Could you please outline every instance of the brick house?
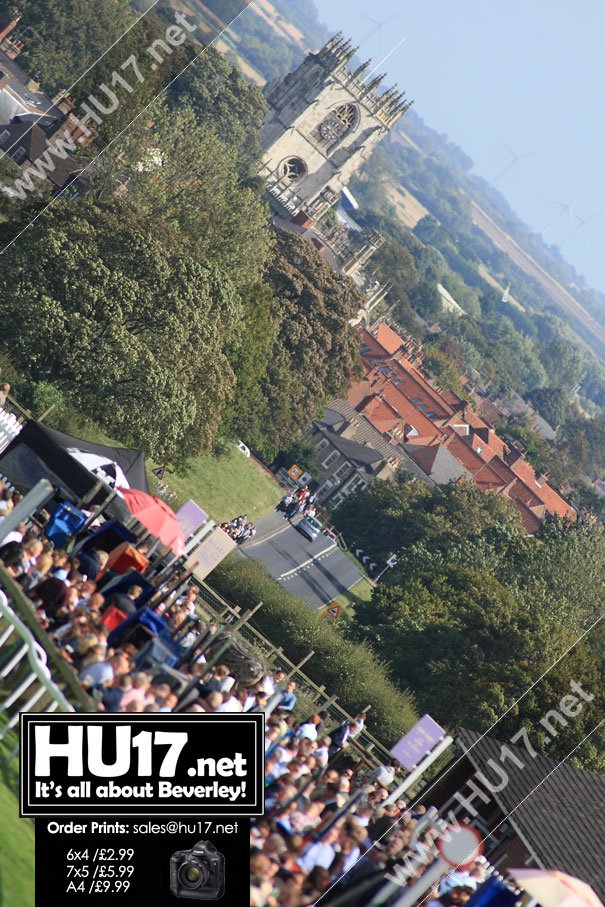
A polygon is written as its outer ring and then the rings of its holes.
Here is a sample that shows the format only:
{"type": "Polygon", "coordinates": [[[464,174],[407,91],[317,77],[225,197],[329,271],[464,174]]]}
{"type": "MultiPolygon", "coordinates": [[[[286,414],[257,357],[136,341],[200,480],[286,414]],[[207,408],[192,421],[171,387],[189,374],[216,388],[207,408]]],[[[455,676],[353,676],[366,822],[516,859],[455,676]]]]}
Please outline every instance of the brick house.
{"type": "Polygon", "coordinates": [[[519,512],[520,523],[528,534],[536,533],[542,519],[554,516],[575,520],[576,513],[554,486],[550,484],[546,470],[535,470],[524,458],[522,451],[504,442],[494,431],[493,424],[456,395],[437,386],[423,367],[421,350],[414,339],[399,334],[386,324],[381,324],[374,334],[360,327],[360,350],[365,376],[350,388],[347,401],[353,411],[403,455],[400,459],[408,470],[430,485],[445,485],[451,482],[472,481],[480,490],[495,492],[509,497],[519,512]]]}
{"type": "Polygon", "coordinates": [[[317,494],[319,502],[323,505],[335,506],[351,493],[363,488],[376,479],[392,478],[401,464],[409,459],[403,449],[391,444],[361,415],[347,401],[333,400],[326,407],[322,419],[315,420],[305,434],[316,446],[319,476],[317,494]]]}

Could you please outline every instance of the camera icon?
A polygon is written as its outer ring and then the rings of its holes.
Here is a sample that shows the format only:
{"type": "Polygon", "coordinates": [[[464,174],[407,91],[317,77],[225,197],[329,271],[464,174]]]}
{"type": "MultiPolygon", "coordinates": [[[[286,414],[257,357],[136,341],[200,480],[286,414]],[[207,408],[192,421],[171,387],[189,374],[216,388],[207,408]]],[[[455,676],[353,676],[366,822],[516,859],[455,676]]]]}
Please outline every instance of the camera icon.
{"type": "Polygon", "coordinates": [[[223,896],[225,889],[225,859],[209,841],[201,841],[189,850],[175,852],[171,858],[170,873],[170,886],[172,894],[179,898],[201,900],[217,900],[223,896]]]}

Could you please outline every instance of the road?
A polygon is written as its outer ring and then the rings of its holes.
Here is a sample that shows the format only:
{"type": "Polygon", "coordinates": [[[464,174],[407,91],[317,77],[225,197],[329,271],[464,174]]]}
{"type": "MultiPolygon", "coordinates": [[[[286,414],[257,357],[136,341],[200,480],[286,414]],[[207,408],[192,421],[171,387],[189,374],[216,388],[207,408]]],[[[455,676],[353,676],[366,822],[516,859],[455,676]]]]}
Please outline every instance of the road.
{"type": "Polygon", "coordinates": [[[301,598],[317,609],[327,604],[356,584],[364,576],[357,567],[338,547],[335,542],[323,535],[311,542],[298,532],[281,514],[273,513],[257,522],[257,535],[253,540],[240,546],[241,553],[262,562],[272,576],[294,595],[301,598]]]}

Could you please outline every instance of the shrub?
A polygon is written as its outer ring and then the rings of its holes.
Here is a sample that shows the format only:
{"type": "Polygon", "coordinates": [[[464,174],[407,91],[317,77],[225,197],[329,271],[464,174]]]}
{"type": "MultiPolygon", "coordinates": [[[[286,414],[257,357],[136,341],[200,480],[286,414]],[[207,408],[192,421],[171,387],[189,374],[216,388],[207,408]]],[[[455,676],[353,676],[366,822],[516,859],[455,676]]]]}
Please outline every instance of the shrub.
{"type": "Polygon", "coordinates": [[[276,646],[280,646],[291,661],[298,662],[312,649],[316,653],[305,667],[305,673],[318,685],[324,684],[329,695],[337,695],[340,703],[349,713],[355,714],[367,704],[373,705],[368,717],[368,727],[384,745],[391,746],[418,720],[411,692],[399,690],[390,679],[387,667],[375,657],[368,645],[351,642],[343,638],[337,627],[320,618],[307,603],[284,590],[267,572],[261,564],[236,555],[230,557],[211,574],[209,585],[226,598],[246,609],[262,601],[264,606],[254,615],[253,624],[276,646]]]}

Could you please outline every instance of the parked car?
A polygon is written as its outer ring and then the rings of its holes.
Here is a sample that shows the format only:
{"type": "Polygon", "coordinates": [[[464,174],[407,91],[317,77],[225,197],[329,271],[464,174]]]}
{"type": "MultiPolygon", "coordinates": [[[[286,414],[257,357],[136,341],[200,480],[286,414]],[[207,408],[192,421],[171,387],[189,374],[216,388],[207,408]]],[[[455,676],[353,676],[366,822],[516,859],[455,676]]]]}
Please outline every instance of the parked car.
{"type": "Polygon", "coordinates": [[[318,520],[310,516],[306,516],[295,527],[310,541],[314,541],[322,532],[322,525],[318,520]]]}
{"type": "Polygon", "coordinates": [[[234,442],[236,448],[248,458],[250,457],[250,449],[240,440],[234,442]]]}

